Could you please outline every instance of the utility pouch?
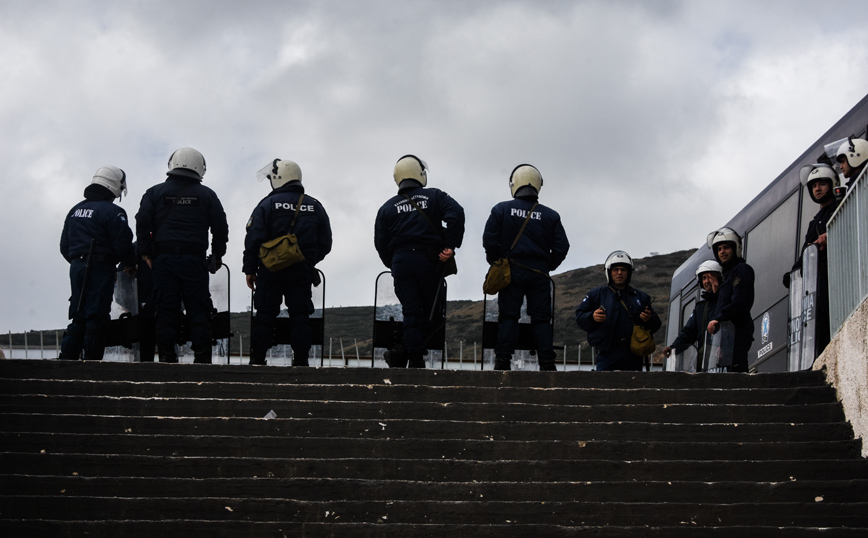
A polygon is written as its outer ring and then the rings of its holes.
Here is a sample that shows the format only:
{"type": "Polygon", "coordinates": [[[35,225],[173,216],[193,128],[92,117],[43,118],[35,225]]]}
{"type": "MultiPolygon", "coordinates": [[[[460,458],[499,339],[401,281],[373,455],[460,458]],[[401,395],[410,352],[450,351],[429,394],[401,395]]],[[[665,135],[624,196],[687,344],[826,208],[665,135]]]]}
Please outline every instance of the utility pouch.
{"type": "Polygon", "coordinates": [[[489,295],[494,295],[509,285],[511,281],[511,271],[508,258],[500,258],[490,266],[483,285],[483,292],[489,295]]]}
{"type": "Polygon", "coordinates": [[[290,233],[263,243],[260,247],[259,257],[264,267],[271,272],[279,271],[305,260],[305,258],[298,244],[296,235],[292,233],[295,225],[304,196],[303,192],[297,201],[295,212],[290,227],[290,233]]]}
{"type": "Polygon", "coordinates": [[[656,348],[651,332],[639,325],[634,325],[630,343],[630,348],[632,353],[640,357],[644,357],[652,353],[656,348]]]}
{"type": "Polygon", "coordinates": [[[287,234],[261,244],[260,249],[259,256],[264,267],[272,272],[279,271],[298,263],[305,259],[298,245],[295,234],[287,234]]]}

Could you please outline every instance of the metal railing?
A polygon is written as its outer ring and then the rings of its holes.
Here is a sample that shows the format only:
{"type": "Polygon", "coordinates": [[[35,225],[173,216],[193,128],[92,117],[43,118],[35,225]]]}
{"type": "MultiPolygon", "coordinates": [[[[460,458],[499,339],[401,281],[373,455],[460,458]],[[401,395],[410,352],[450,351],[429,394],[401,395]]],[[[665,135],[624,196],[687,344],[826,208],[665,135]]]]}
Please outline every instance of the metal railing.
{"type": "Polygon", "coordinates": [[[827,225],[830,320],[831,335],[836,334],[848,318],[862,303],[868,295],[868,180],[866,180],[867,166],[849,190],[827,225]]]}

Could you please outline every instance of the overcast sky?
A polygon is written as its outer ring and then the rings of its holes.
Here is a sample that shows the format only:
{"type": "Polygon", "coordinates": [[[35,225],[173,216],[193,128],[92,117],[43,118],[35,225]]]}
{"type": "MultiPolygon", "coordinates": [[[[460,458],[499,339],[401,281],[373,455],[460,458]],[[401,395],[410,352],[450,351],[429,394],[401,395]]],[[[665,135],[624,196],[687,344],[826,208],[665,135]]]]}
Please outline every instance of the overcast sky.
{"type": "Polygon", "coordinates": [[[865,0],[811,1],[389,1],[166,1],[129,2],[4,0],[0,5],[0,161],[3,165],[0,252],[0,331],[62,328],[68,323],[68,266],[58,249],[63,220],[99,166],[113,164],[126,170],[130,193],[120,203],[133,219],[145,189],[165,179],[167,158],[177,147],[190,146],[202,151],[209,165],[204,180],[220,196],[229,217],[230,241],[226,262],[232,270],[233,311],[243,311],[250,300],[240,269],[246,220],[270,186],[256,181],[256,171],[274,158],[292,159],[302,167],[306,191],[324,204],[333,224],[334,250],[319,266],[327,276],[327,306],[372,305],[375,277],[383,268],[373,248],[374,217],[379,206],[396,191],[391,172],[398,157],[412,152],[430,164],[429,185],[445,190],[464,206],[468,222],[464,244],[457,254],[460,274],[449,279],[450,299],[479,299],[486,267],[480,236],[492,205],[509,197],[508,174],[519,163],[535,164],[545,179],[540,201],[561,213],[572,251],[558,272],[601,263],[610,251],[623,248],[636,257],[702,246],[706,233],[726,222],[868,92],[868,36],[865,0]]]}

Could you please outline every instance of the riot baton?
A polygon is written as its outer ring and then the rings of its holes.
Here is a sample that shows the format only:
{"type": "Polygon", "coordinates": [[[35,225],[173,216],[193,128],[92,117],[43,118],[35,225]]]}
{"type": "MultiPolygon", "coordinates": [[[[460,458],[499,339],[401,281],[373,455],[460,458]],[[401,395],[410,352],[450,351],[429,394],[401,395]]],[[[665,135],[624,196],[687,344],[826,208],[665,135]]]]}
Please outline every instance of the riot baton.
{"type": "Polygon", "coordinates": [[[438,273],[437,288],[429,317],[429,322],[433,321],[434,314],[437,309],[438,304],[441,291],[443,287],[445,277],[446,263],[444,262],[439,262],[440,268],[438,273]]]}
{"type": "Polygon", "coordinates": [[[91,266],[93,254],[95,240],[91,239],[86,265],[85,273],[83,279],[80,296],[78,302],[76,313],[80,313],[82,309],[84,298],[87,288],[91,266]]]}

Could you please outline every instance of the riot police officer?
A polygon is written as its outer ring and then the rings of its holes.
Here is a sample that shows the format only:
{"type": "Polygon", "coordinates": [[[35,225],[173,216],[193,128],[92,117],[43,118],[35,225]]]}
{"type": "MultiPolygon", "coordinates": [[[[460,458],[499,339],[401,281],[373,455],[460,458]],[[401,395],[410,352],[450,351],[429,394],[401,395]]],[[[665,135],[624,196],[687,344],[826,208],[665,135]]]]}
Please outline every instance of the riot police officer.
{"type": "Polygon", "coordinates": [[[311,299],[311,285],[319,282],[315,267],[332,249],[332,235],[328,215],[319,201],[306,194],[302,181],[302,172],[294,161],[276,159],[259,172],[260,180],[268,179],[273,190],[255,208],[247,224],[243,262],[243,269],[248,285],[254,292],[255,319],[253,328],[250,364],[265,365],[267,351],[272,345],[275,319],[279,313],[281,301],[285,300],[291,325],[290,344],[293,351],[293,366],[307,366],[311,341],[310,315],[315,311],[311,299]],[[291,232],[295,237],[305,260],[273,272],[260,261],[260,249],[263,243],[291,232]]]}
{"type": "Polygon", "coordinates": [[[748,353],[753,339],[754,327],[751,311],[754,300],[754,288],[755,276],[753,268],[742,258],[742,238],[732,229],[725,227],[708,234],[707,242],[723,270],[723,280],[719,288],[717,305],[707,327],[708,333],[713,334],[719,329],[720,323],[728,321],[733,323],[735,334],[731,372],[748,372],[748,353]]]}
{"type": "Polygon", "coordinates": [[[98,169],[84,192],[85,199],[70,210],[65,220],[60,243],[61,254],[70,264],[70,274],[71,292],[69,314],[70,323],[63,337],[60,358],[71,360],[79,359],[83,349],[85,359],[101,360],[103,356],[105,346],[103,327],[109,319],[116,274],[115,266],[120,262],[129,274],[135,274],[135,256],[131,232],[125,210],[113,203],[115,199],[127,193],[126,176],[123,170],[114,166],[105,166],[98,169]]]}
{"type": "Polygon", "coordinates": [[[201,183],[206,170],[205,159],[199,151],[186,147],[177,150],[169,157],[167,177],[165,181],[148,189],[142,197],[140,208],[136,216],[136,230],[139,252],[152,269],[156,292],[156,325],[160,362],[178,362],[175,346],[182,314],[182,301],[186,311],[195,363],[211,363],[210,317],[212,306],[209,288],[208,263],[209,230],[211,235],[211,271],[220,268],[228,240],[228,226],[224,210],[215,192],[201,183]]]}
{"type": "MultiPolygon", "coordinates": [[[[705,353],[706,345],[710,345],[711,340],[706,328],[709,321],[716,307],[719,287],[722,280],[722,266],[716,261],[708,260],[703,262],[697,267],[695,274],[702,290],[701,295],[701,300],[697,302],[690,317],[672,344],[663,349],[664,356],[668,358],[673,350],[677,353],[682,353],[690,346],[696,344],[697,352],[701,358],[705,353]]],[[[696,370],[702,370],[704,366],[700,364],[696,370]]]]}
{"type": "Polygon", "coordinates": [[[624,251],[619,250],[609,254],[604,265],[608,284],[592,289],[584,298],[576,310],[576,321],[578,326],[587,333],[588,341],[596,350],[596,367],[597,371],[620,370],[641,371],[643,358],[631,352],[631,339],[634,325],[640,325],[652,333],[661,328],[661,321],[651,306],[651,299],[649,295],[630,286],[634,265],[631,257],[624,251]]]}
{"type": "Polygon", "coordinates": [[[868,141],[851,136],[838,148],[836,159],[840,164],[842,174],[848,181],[846,185],[847,189],[849,190],[865,169],[865,165],[868,160],[868,141]]]}
{"type": "Polygon", "coordinates": [[[499,320],[495,364],[496,370],[509,370],[518,337],[518,322],[523,301],[527,297],[527,312],[530,317],[541,371],[555,371],[555,353],[553,347],[552,302],[549,272],[555,270],[565,258],[569,249],[569,243],[558,212],[538,203],[539,193],[543,184],[543,179],[538,169],[528,164],[521,164],[514,168],[508,181],[513,199],[494,206],[484,228],[483,245],[489,264],[506,257],[510,262],[511,283],[498,293],[499,320]]]}
{"type": "Polygon", "coordinates": [[[445,264],[454,256],[454,251],[462,245],[465,221],[464,209],[446,193],[438,189],[427,187],[427,164],[414,155],[405,155],[398,160],[394,168],[393,176],[399,191],[378,210],[375,225],[375,247],[384,265],[391,269],[396,294],[402,305],[403,319],[403,344],[387,352],[386,359],[390,367],[424,367],[423,355],[426,349],[425,335],[430,332],[429,319],[444,273],[445,264]]]}

